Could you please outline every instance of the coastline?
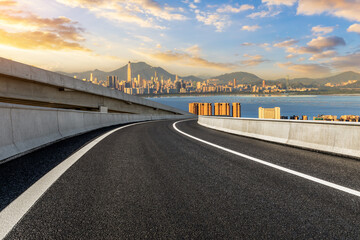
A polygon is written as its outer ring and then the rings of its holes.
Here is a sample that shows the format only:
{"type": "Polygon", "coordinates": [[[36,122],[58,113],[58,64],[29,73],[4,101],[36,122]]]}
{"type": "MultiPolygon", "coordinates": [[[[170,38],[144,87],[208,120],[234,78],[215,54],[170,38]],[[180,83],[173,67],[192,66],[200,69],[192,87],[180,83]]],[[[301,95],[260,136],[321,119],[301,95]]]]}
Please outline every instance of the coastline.
{"type": "Polygon", "coordinates": [[[342,93],[320,92],[306,92],[296,93],[292,92],[292,93],[271,94],[267,94],[257,93],[258,94],[250,93],[242,93],[236,92],[238,93],[203,93],[173,94],[153,94],[135,95],[137,96],[147,98],[157,98],[188,97],[203,97],[224,96],[232,96],[253,97],[294,97],[298,96],[301,97],[322,96],[360,96],[360,92],[350,93],[342,93]]]}

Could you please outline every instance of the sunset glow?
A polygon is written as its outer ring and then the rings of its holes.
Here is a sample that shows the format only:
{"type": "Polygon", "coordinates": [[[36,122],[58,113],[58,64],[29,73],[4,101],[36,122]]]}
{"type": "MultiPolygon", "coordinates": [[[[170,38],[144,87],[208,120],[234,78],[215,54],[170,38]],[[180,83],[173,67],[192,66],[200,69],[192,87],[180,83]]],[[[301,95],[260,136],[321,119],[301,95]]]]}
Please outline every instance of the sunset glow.
{"type": "Polygon", "coordinates": [[[174,73],[181,75],[194,75],[206,77],[227,72],[240,71],[252,72],[264,78],[273,79],[287,75],[309,77],[325,76],[348,70],[360,71],[359,35],[360,31],[360,2],[347,0],[330,0],[324,1],[302,0],[223,1],[187,0],[179,1],[131,0],[127,1],[117,0],[36,0],[32,1],[20,0],[0,0],[0,56],[55,71],[73,72],[98,69],[105,70],[112,70],[124,65],[129,61],[144,61],[154,66],[161,66],[174,73]]]}

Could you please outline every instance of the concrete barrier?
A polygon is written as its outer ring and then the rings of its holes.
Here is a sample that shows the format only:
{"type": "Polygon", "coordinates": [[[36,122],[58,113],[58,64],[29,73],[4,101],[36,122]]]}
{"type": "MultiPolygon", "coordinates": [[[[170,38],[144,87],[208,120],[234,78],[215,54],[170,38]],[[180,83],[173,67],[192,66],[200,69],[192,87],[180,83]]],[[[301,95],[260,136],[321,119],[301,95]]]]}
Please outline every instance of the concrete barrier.
{"type": "Polygon", "coordinates": [[[238,118],[215,117],[199,116],[198,123],[203,126],[213,129],[234,134],[255,138],[267,141],[285,144],[302,148],[325,152],[359,158],[360,158],[360,123],[350,122],[337,122],[315,121],[282,120],[264,119],[238,118]]]}
{"type": "Polygon", "coordinates": [[[104,127],[120,124],[150,120],[171,119],[177,119],[188,118],[190,115],[177,115],[171,114],[167,115],[133,114],[118,114],[94,112],[87,112],[72,110],[36,107],[12,104],[0,103],[0,164],[28,152],[53,142],[82,133],[104,127]]]}

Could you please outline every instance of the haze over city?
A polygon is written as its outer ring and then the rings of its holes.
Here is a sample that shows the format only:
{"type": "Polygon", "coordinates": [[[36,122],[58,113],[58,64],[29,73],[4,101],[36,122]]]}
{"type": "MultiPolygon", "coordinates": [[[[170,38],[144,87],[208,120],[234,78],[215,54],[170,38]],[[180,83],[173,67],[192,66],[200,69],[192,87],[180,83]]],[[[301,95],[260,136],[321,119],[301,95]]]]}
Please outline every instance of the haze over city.
{"type": "Polygon", "coordinates": [[[3,57],[54,71],[72,72],[99,69],[108,71],[124,65],[129,61],[145,61],[154,66],[161,66],[179,75],[195,75],[204,77],[235,71],[245,71],[254,73],[263,78],[272,79],[285,76],[318,77],[349,70],[359,71],[359,61],[360,5],[359,1],[335,0],[320,1],[306,0],[220,1],[191,0],[175,1],[133,0],[126,1],[55,0],[0,0],[0,49],[3,57]]]}

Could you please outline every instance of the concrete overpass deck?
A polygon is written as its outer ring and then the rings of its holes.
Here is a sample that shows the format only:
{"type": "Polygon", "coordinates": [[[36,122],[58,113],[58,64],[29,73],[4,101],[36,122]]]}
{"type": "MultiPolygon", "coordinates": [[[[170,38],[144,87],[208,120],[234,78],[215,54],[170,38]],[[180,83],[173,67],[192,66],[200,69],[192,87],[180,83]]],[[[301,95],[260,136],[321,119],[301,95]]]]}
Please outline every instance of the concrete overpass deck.
{"type": "MultiPolygon", "coordinates": [[[[89,149],[43,193],[39,192],[40,196],[21,216],[14,226],[0,228],[3,235],[7,233],[6,239],[124,239],[133,238],[172,239],[176,238],[227,239],[357,239],[360,235],[360,199],[357,194],[360,189],[360,180],[357,176],[360,171],[360,162],[354,159],[324,154],[216,131],[200,126],[194,121],[179,122],[176,127],[181,131],[193,137],[185,136],[173,128],[174,121],[157,121],[130,126],[114,132],[89,149]],[[250,160],[250,157],[325,181],[315,181],[250,160]],[[206,141],[244,155],[240,156],[210,145],[206,141]],[[327,186],[324,182],[331,182],[345,189],[327,186]],[[354,190],[351,194],[343,189],[354,190]]],[[[5,221],[9,221],[18,214],[23,206],[30,202],[26,199],[16,203],[34,182],[46,175],[53,168],[62,164],[74,151],[110,129],[106,129],[71,138],[46,147],[0,166],[0,205],[2,210],[0,214],[0,226],[6,226],[5,221]],[[17,203],[17,207],[14,213],[10,205],[17,203]]]]}

